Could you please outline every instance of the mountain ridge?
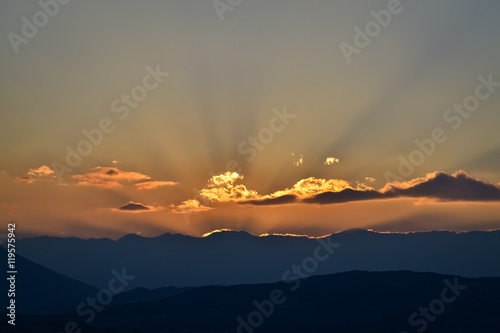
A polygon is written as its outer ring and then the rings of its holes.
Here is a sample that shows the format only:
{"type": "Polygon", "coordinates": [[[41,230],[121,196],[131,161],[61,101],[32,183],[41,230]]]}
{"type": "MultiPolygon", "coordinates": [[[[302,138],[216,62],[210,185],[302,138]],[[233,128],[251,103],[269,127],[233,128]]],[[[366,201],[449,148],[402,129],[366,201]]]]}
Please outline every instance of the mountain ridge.
{"type": "MultiPolygon", "coordinates": [[[[223,286],[205,286],[163,298],[142,302],[106,306],[103,311],[98,313],[85,332],[131,332],[142,333],[165,332],[214,333],[231,332],[259,332],[268,333],[282,331],[297,333],[341,332],[362,333],[380,333],[408,331],[413,332],[426,326],[426,332],[433,333],[479,332],[488,333],[498,332],[499,325],[497,315],[500,310],[500,304],[497,300],[500,295],[500,278],[469,278],[425,272],[398,271],[384,272],[350,271],[341,273],[314,276],[299,280],[300,284],[294,290],[295,282],[277,282],[262,284],[223,286]],[[435,316],[436,320],[424,322],[424,315],[418,315],[419,309],[425,307],[436,313],[431,306],[444,296],[453,296],[435,316]],[[409,321],[414,312],[420,321],[409,321]],[[281,292],[279,299],[271,297],[277,291],[281,292]]],[[[67,321],[76,321],[81,328],[85,326],[84,317],[78,316],[74,311],[55,315],[23,319],[22,324],[35,327],[39,330],[60,330],[67,321]]]]}
{"type": "Polygon", "coordinates": [[[349,270],[390,271],[399,270],[424,271],[473,277],[500,276],[500,270],[497,259],[500,248],[500,231],[459,233],[446,231],[388,234],[362,230],[354,230],[335,234],[319,239],[276,235],[260,237],[246,233],[220,232],[202,238],[175,234],[164,234],[158,237],[148,238],[137,235],[114,240],[106,239],[52,238],[45,237],[19,239],[16,244],[18,253],[33,261],[64,275],[80,280],[88,284],[102,287],[106,285],[111,270],[126,267],[127,271],[138,276],[131,288],[141,287],[158,288],[168,285],[178,287],[194,287],[206,285],[228,285],[246,283],[261,283],[279,280],[286,270],[312,256],[319,242],[329,242],[341,244],[325,261],[320,263],[315,274],[330,274],[349,270]]]}
{"type": "Polygon", "coordinates": [[[126,234],[116,239],[105,237],[101,237],[97,238],[93,237],[87,238],[82,238],[74,236],[65,237],[44,235],[40,236],[36,236],[20,237],[19,239],[25,240],[28,239],[39,239],[43,238],[48,239],[62,239],[85,240],[92,240],[97,241],[108,240],[114,242],[130,239],[164,239],[169,237],[188,238],[200,239],[213,237],[219,235],[246,235],[254,237],[283,237],[306,238],[313,239],[326,238],[332,236],[344,234],[371,234],[394,235],[421,234],[444,233],[454,234],[491,233],[500,232],[500,229],[484,230],[457,231],[449,230],[410,231],[408,232],[395,232],[377,231],[372,229],[354,228],[350,228],[344,230],[320,236],[312,236],[303,234],[285,233],[266,233],[258,235],[255,235],[243,230],[220,230],[216,229],[201,236],[188,235],[179,233],[173,233],[167,232],[154,236],[145,236],[135,233],[126,234]]]}

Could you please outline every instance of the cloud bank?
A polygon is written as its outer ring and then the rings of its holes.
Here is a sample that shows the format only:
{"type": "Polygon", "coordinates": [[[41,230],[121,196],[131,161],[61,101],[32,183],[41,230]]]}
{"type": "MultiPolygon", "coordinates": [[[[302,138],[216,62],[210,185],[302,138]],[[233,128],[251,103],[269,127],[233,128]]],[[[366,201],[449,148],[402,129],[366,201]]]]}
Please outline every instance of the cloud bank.
{"type": "MultiPolygon", "coordinates": [[[[249,190],[244,184],[234,184],[244,178],[236,173],[227,173],[212,177],[205,188],[200,191],[200,196],[210,202],[234,202],[242,204],[261,205],[276,205],[296,203],[319,204],[327,204],[344,203],[358,201],[391,199],[396,198],[410,198],[427,199],[444,202],[455,201],[487,202],[500,201],[500,188],[495,185],[471,177],[464,170],[452,174],[439,171],[430,173],[423,177],[404,182],[387,183],[382,189],[378,190],[359,182],[354,185],[344,180],[338,179],[319,179],[312,177],[300,180],[292,187],[266,195],[262,195],[253,190],[249,190]]],[[[365,180],[372,181],[368,176],[365,180]]]]}

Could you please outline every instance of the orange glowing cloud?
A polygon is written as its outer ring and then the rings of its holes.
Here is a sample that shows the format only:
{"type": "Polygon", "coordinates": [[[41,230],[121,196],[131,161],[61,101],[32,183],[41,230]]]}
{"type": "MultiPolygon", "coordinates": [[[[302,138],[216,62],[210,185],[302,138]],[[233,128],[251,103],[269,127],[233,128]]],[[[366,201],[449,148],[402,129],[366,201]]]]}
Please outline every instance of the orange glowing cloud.
{"type": "MultiPolygon", "coordinates": [[[[267,196],[262,197],[265,199],[268,198],[283,196],[286,195],[294,195],[300,197],[307,197],[321,193],[326,192],[339,192],[345,189],[354,189],[348,181],[337,179],[331,179],[327,180],[323,179],[318,179],[314,177],[308,177],[310,178],[303,179],[298,182],[290,189],[281,190],[267,196]]],[[[358,184],[356,187],[357,190],[371,190],[373,189],[363,184],[358,184]]]]}
{"type": "MultiPolygon", "coordinates": [[[[379,191],[363,183],[357,181],[354,185],[344,180],[338,179],[320,179],[313,177],[300,180],[292,187],[266,195],[262,195],[253,190],[249,190],[242,184],[236,185],[235,182],[244,178],[240,174],[228,172],[212,178],[205,189],[201,190],[200,196],[211,202],[236,202],[242,204],[265,205],[276,205],[296,203],[330,204],[357,201],[393,199],[403,197],[409,197],[418,199],[420,204],[428,202],[444,201],[500,201],[500,188],[496,186],[471,177],[463,170],[450,175],[443,172],[436,172],[430,173],[423,177],[404,182],[389,183],[379,191]]],[[[367,177],[368,182],[374,181],[374,179],[367,177]]]]}
{"type": "MultiPolygon", "coordinates": [[[[457,178],[472,179],[465,171],[460,170],[455,173],[451,175],[447,175],[446,173],[441,171],[437,171],[430,173],[426,174],[426,176],[413,179],[408,181],[388,183],[379,191],[383,193],[389,192],[393,192],[398,190],[409,189],[419,185],[435,179],[442,176],[446,176],[451,177],[457,179],[457,178]]],[[[480,180],[474,179],[478,181],[480,180]]]]}
{"type": "MultiPolygon", "coordinates": [[[[302,154],[299,154],[298,156],[298,160],[294,161],[293,164],[298,167],[302,165],[304,161],[304,158],[302,154]]],[[[292,152],[292,156],[295,156],[294,152],[293,154],[292,152]]]]}
{"type": "Polygon", "coordinates": [[[170,206],[172,212],[182,214],[193,212],[198,212],[205,211],[213,209],[214,208],[203,206],[198,200],[192,199],[184,201],[183,200],[182,204],[177,206],[173,205],[170,206]]]}
{"type": "Polygon", "coordinates": [[[282,190],[266,195],[261,195],[256,191],[247,189],[245,185],[241,184],[235,184],[236,181],[243,179],[243,176],[235,172],[226,172],[226,173],[212,177],[205,188],[200,191],[200,196],[205,199],[211,202],[247,202],[256,203],[262,200],[274,200],[268,203],[290,203],[295,201],[294,198],[304,198],[325,192],[339,192],[348,189],[363,191],[373,190],[373,188],[359,182],[355,187],[345,180],[333,179],[318,179],[314,177],[303,179],[296,183],[293,187],[282,190]],[[282,197],[285,200],[275,200],[282,197]]]}
{"type": "Polygon", "coordinates": [[[226,173],[212,177],[205,188],[200,191],[200,196],[212,202],[219,202],[242,201],[260,198],[257,192],[252,190],[248,190],[245,185],[235,185],[236,180],[243,179],[243,176],[235,172],[226,172],[226,173]]]}
{"type": "Polygon", "coordinates": [[[55,177],[55,172],[49,167],[45,165],[44,165],[40,167],[35,169],[31,169],[28,171],[26,175],[20,176],[17,178],[19,182],[20,181],[26,182],[30,184],[36,181],[41,180],[45,180],[54,179],[55,177]]]}
{"type": "Polygon", "coordinates": [[[56,173],[51,168],[45,165],[42,166],[36,169],[30,169],[30,170],[27,174],[33,176],[38,177],[54,175],[56,173]]]}
{"type": "Polygon", "coordinates": [[[324,163],[324,165],[332,165],[336,163],[338,164],[339,163],[339,159],[338,159],[334,157],[330,157],[326,158],[326,159],[324,163]]]}
{"type": "MultiPolygon", "coordinates": [[[[425,182],[433,179],[441,173],[443,173],[439,171],[434,171],[436,172],[428,173],[425,177],[421,177],[406,181],[402,182],[396,182],[388,183],[379,191],[383,193],[392,192],[396,190],[406,189],[411,188],[417,185],[421,184],[425,182]]],[[[454,176],[460,172],[464,172],[463,171],[459,171],[452,176],[454,176]]]]}
{"type": "Polygon", "coordinates": [[[135,184],[136,188],[140,190],[151,190],[159,188],[159,187],[172,186],[178,185],[179,183],[171,181],[146,181],[148,182],[143,182],[135,184]]]}
{"type": "Polygon", "coordinates": [[[95,170],[94,171],[81,175],[75,175],[71,177],[76,180],[78,185],[86,186],[90,186],[97,187],[103,189],[119,189],[123,187],[123,183],[129,182],[129,183],[143,180],[147,180],[152,179],[148,176],[140,173],[134,172],[128,172],[122,171],[115,167],[103,167],[99,166],[91,170],[95,170]]]}

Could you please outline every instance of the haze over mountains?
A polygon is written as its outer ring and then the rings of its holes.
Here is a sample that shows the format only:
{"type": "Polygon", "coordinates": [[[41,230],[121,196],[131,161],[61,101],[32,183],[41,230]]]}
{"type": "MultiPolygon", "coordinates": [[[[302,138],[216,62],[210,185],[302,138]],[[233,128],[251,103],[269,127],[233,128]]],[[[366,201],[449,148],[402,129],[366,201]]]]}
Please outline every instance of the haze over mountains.
{"type": "Polygon", "coordinates": [[[244,284],[267,283],[281,280],[284,272],[294,265],[300,265],[304,259],[313,256],[314,250],[321,242],[330,244],[335,243],[340,244],[326,261],[320,262],[314,274],[328,274],[354,270],[385,271],[406,270],[475,277],[500,276],[498,257],[500,250],[500,231],[456,233],[447,231],[401,234],[385,234],[355,229],[331,235],[321,241],[305,237],[277,236],[256,237],[244,232],[216,232],[207,237],[199,238],[175,234],[166,234],[153,238],[145,238],[132,233],[118,240],[45,237],[18,239],[17,250],[19,254],[54,271],[94,286],[105,287],[111,277],[111,270],[125,268],[127,273],[137,277],[127,288],[145,287],[149,288],[244,284]]]}

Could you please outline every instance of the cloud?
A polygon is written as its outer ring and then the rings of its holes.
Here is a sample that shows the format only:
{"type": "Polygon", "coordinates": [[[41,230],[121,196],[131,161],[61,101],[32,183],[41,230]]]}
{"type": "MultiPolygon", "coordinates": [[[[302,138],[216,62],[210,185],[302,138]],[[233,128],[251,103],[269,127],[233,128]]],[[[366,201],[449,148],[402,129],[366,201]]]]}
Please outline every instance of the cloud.
{"type": "MultiPolygon", "coordinates": [[[[242,180],[243,176],[235,172],[228,172],[211,178],[205,188],[200,191],[200,196],[210,202],[235,202],[240,204],[263,205],[276,205],[296,203],[307,203],[326,204],[343,203],[356,201],[377,200],[405,197],[410,197],[422,200],[431,199],[441,201],[500,201],[500,188],[473,178],[467,175],[463,170],[451,175],[441,172],[430,173],[425,177],[403,182],[389,183],[379,191],[361,182],[350,183],[341,179],[324,179],[311,177],[300,180],[290,188],[286,188],[267,195],[261,195],[256,191],[247,189],[245,185],[235,183],[242,180]]],[[[193,208],[197,208],[199,202],[194,200],[193,208]]],[[[372,178],[365,177],[369,182],[376,181],[372,178]]]]}
{"type": "Polygon", "coordinates": [[[27,174],[35,177],[40,177],[53,175],[56,173],[51,168],[45,165],[44,165],[36,169],[30,169],[30,170],[27,174]]]}
{"type": "MultiPolygon", "coordinates": [[[[301,154],[299,154],[299,157],[297,161],[293,161],[293,164],[298,167],[303,164],[303,155],[301,154]]],[[[294,152],[293,154],[292,152],[292,156],[295,156],[294,152]]]]}
{"type": "Polygon", "coordinates": [[[31,169],[24,175],[17,177],[18,181],[22,181],[26,182],[30,184],[36,181],[41,180],[50,180],[55,178],[55,172],[49,167],[45,165],[35,169],[31,169]]]}
{"type": "Polygon", "coordinates": [[[471,177],[464,171],[459,171],[451,175],[441,172],[436,172],[430,173],[423,177],[404,182],[387,183],[385,187],[378,191],[370,190],[355,190],[347,189],[337,193],[329,192],[322,193],[310,198],[303,200],[303,202],[324,204],[379,199],[387,199],[405,197],[421,199],[430,199],[443,202],[454,201],[466,201],[477,202],[500,201],[500,189],[496,186],[471,177]]]}
{"type": "Polygon", "coordinates": [[[339,192],[345,189],[368,190],[374,190],[372,188],[360,183],[353,187],[350,183],[344,180],[336,179],[320,179],[313,177],[306,178],[299,181],[290,188],[286,188],[267,195],[260,195],[257,191],[247,189],[245,185],[241,184],[236,184],[237,181],[243,180],[243,176],[235,172],[226,172],[226,173],[212,177],[208,182],[206,187],[200,191],[200,197],[211,202],[234,202],[258,205],[273,205],[291,203],[295,202],[300,199],[310,197],[317,194],[327,192],[339,192]]]}
{"type": "Polygon", "coordinates": [[[123,187],[123,183],[129,183],[143,180],[147,180],[152,179],[148,176],[140,173],[134,172],[128,172],[122,171],[115,167],[103,167],[99,166],[91,170],[95,170],[94,171],[81,175],[75,175],[71,177],[76,180],[78,185],[86,186],[90,186],[97,187],[103,189],[119,189],[123,187]]]}
{"type": "Polygon", "coordinates": [[[182,202],[182,204],[177,206],[173,205],[170,206],[172,212],[182,214],[193,212],[198,212],[205,211],[213,209],[214,208],[203,206],[198,200],[193,199],[182,202]]]}
{"type": "Polygon", "coordinates": [[[310,178],[303,179],[297,182],[292,188],[278,191],[270,195],[272,197],[287,195],[295,195],[299,197],[305,197],[328,191],[337,192],[341,191],[348,188],[353,189],[353,188],[348,181],[337,179],[320,179],[313,177],[308,177],[310,178]]]}
{"type": "Polygon", "coordinates": [[[365,180],[369,182],[374,182],[377,180],[375,178],[369,177],[365,177],[365,180]]]}
{"type": "Polygon", "coordinates": [[[139,203],[135,203],[131,202],[126,205],[119,208],[119,210],[124,211],[131,211],[135,212],[140,211],[147,211],[153,209],[150,207],[139,203]]]}
{"type": "MultiPolygon", "coordinates": [[[[314,202],[314,198],[318,198],[316,203],[324,203],[331,197],[332,202],[345,202],[345,199],[339,198],[351,192],[360,193],[359,198],[364,197],[364,193],[372,192],[376,192],[374,189],[362,183],[357,183],[356,186],[352,186],[349,182],[339,179],[320,179],[313,177],[308,177],[310,178],[303,179],[296,183],[292,188],[279,191],[267,196],[265,196],[261,202],[249,202],[255,204],[267,204],[290,203],[298,201],[291,198],[291,197],[302,200],[299,202],[314,202]]],[[[349,194],[352,199],[355,195],[349,194]]]]}
{"type": "Polygon", "coordinates": [[[146,181],[148,182],[143,182],[135,184],[136,187],[140,190],[150,190],[166,186],[174,186],[179,184],[179,183],[171,181],[146,181]]]}
{"type": "MultiPolygon", "coordinates": [[[[77,185],[97,187],[103,189],[119,189],[128,183],[135,183],[135,187],[139,190],[152,190],[161,187],[178,185],[178,182],[168,181],[154,181],[148,176],[141,173],[123,171],[114,166],[112,167],[107,167],[97,166],[87,173],[79,175],[73,175],[72,179],[76,181],[77,185]]],[[[17,181],[25,182],[30,184],[39,180],[55,180],[56,178],[55,171],[45,165],[38,168],[31,169],[25,174],[17,177],[17,181]]],[[[113,165],[117,163],[117,161],[113,161],[113,165]]]]}
{"type": "Polygon", "coordinates": [[[461,170],[451,175],[441,172],[429,173],[424,177],[405,182],[388,183],[380,192],[387,195],[422,198],[433,198],[442,201],[500,201],[500,189],[496,186],[471,177],[466,172],[461,170]]]}
{"type": "Polygon", "coordinates": [[[243,176],[235,172],[226,172],[226,173],[212,177],[205,188],[200,191],[200,196],[212,202],[252,202],[255,204],[264,204],[269,202],[273,203],[282,202],[293,202],[295,197],[301,198],[328,191],[340,191],[347,188],[352,188],[349,182],[343,180],[333,179],[328,180],[311,177],[299,181],[293,187],[278,191],[268,195],[261,195],[256,191],[247,189],[245,185],[241,184],[234,184],[238,181],[243,179],[243,176]],[[283,198],[279,200],[273,200],[278,198],[283,198]],[[259,203],[263,200],[267,200],[262,203],[259,203]]]}
{"type": "Polygon", "coordinates": [[[289,195],[285,195],[276,197],[266,197],[262,199],[256,200],[250,200],[242,202],[242,204],[263,205],[277,205],[284,204],[293,203],[297,201],[297,197],[295,195],[287,194],[289,195]]]}
{"type": "Polygon", "coordinates": [[[243,179],[243,176],[235,172],[226,172],[226,173],[212,177],[208,182],[205,188],[200,191],[200,196],[212,202],[225,202],[251,200],[259,198],[257,191],[249,190],[243,185],[235,185],[235,181],[243,179]]]}
{"type": "Polygon", "coordinates": [[[304,199],[303,202],[308,203],[328,204],[339,203],[343,203],[347,202],[368,200],[379,199],[386,197],[385,195],[377,191],[373,190],[363,190],[345,189],[339,192],[327,192],[321,193],[309,198],[304,199]]]}
{"type": "Polygon", "coordinates": [[[338,164],[339,163],[339,159],[338,159],[334,157],[327,157],[324,163],[326,165],[332,165],[336,163],[338,164]]]}

